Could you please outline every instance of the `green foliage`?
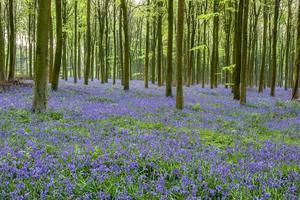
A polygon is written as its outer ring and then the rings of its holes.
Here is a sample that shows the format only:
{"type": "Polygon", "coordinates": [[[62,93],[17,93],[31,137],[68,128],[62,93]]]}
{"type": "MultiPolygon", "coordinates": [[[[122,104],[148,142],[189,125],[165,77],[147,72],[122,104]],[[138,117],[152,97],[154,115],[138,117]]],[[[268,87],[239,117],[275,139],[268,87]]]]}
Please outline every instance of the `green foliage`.
{"type": "Polygon", "coordinates": [[[92,96],[86,101],[101,103],[114,103],[116,102],[111,99],[103,97],[92,96]]]}
{"type": "Polygon", "coordinates": [[[207,49],[207,45],[203,44],[204,45],[201,45],[194,47],[191,49],[189,50],[192,51],[201,51],[207,49]]]}
{"type": "Polygon", "coordinates": [[[197,103],[191,107],[193,109],[191,110],[198,111],[203,111],[204,110],[200,104],[201,103],[197,103]]]}
{"type": "Polygon", "coordinates": [[[231,64],[233,65],[225,66],[222,68],[222,71],[226,71],[231,73],[232,75],[233,73],[235,68],[235,64],[231,64]]]}

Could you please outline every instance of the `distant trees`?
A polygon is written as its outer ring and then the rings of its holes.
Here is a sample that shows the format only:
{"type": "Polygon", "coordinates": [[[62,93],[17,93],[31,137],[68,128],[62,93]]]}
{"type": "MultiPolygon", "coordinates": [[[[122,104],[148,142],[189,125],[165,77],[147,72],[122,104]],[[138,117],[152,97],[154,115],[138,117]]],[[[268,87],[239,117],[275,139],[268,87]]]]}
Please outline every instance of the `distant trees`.
{"type": "MultiPolygon", "coordinates": [[[[55,0],[55,8],[48,8],[54,17],[49,15],[47,60],[49,72],[47,76],[53,90],[58,90],[59,79],[67,80],[69,76],[74,78],[74,83],[84,75],[84,84],[88,84],[89,80],[99,80],[105,85],[111,78],[114,85],[119,78],[125,90],[129,90],[129,79],[135,79],[144,80],[144,87],[149,88],[149,82],[162,86],[166,83],[165,94],[168,98],[173,96],[172,85],[176,85],[177,108],[183,107],[183,85],[190,86],[197,84],[204,88],[207,84],[213,89],[222,83],[227,89],[230,85],[233,90],[233,98],[239,100],[241,104],[247,104],[247,88],[258,87],[258,92],[262,93],[268,86],[271,90],[270,96],[275,96],[276,87],[282,87],[286,90],[297,86],[297,67],[292,67],[298,60],[296,39],[298,35],[296,31],[295,1],[288,0],[283,3],[279,0],[270,1],[230,0],[226,1],[214,0],[193,0],[183,1],[145,0],[138,3],[131,0],[110,1],[106,0],[76,0],[72,1],[64,0],[55,0]],[[186,18],[186,22],[180,27],[182,17],[186,18]],[[178,6],[178,10],[174,12],[173,6],[178,6]],[[175,17],[179,19],[174,25],[175,17]],[[184,30],[181,37],[181,27],[184,30]]],[[[0,12],[3,17],[0,23],[0,80],[12,80],[19,76],[26,76],[33,79],[38,74],[35,68],[38,64],[37,54],[37,22],[38,0],[1,1],[0,12]]]]}
{"type": "Polygon", "coordinates": [[[47,60],[48,50],[48,30],[50,9],[50,0],[38,0],[38,6],[37,29],[37,42],[36,51],[35,74],[35,82],[33,100],[32,112],[44,112],[47,108],[47,98],[48,92],[47,88],[48,78],[47,80],[48,74],[48,64],[47,60]]]}

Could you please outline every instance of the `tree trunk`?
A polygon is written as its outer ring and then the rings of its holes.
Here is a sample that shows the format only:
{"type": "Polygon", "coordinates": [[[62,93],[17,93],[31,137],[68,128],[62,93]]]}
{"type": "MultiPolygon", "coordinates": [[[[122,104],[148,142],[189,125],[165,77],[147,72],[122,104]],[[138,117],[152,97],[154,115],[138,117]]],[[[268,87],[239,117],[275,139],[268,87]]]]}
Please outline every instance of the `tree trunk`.
{"type": "MultiPolygon", "coordinates": [[[[144,84],[145,88],[148,88],[149,76],[149,56],[150,42],[149,35],[150,35],[149,31],[150,27],[149,17],[150,13],[150,9],[148,8],[147,10],[147,14],[146,18],[147,16],[146,29],[146,45],[145,60],[144,77],[144,84]]],[[[147,6],[149,7],[150,5],[150,0],[147,0],[147,6]]]]}
{"type": "Polygon", "coordinates": [[[4,32],[3,23],[2,18],[3,20],[2,9],[2,3],[0,0],[0,81],[2,81],[6,80],[5,71],[5,43],[4,32]]]}
{"type": "Polygon", "coordinates": [[[74,30],[75,28],[74,33],[74,59],[73,57],[74,61],[73,61],[74,63],[74,83],[77,83],[77,40],[78,40],[77,36],[78,30],[77,31],[78,21],[77,15],[78,11],[78,0],[75,0],[74,11],[75,12],[74,17],[74,30]]]}
{"type": "Polygon", "coordinates": [[[162,40],[162,21],[163,16],[161,12],[162,12],[163,2],[160,0],[158,0],[157,5],[159,6],[157,6],[160,13],[159,12],[158,21],[157,38],[158,39],[157,56],[157,68],[158,82],[158,86],[162,86],[162,52],[163,45],[162,40]]]}
{"type": "Polygon", "coordinates": [[[298,3],[298,14],[297,31],[297,36],[296,53],[296,60],[295,62],[296,76],[293,89],[292,98],[294,100],[299,98],[299,85],[300,79],[299,81],[300,71],[300,0],[298,3]]]}
{"type": "MultiPolygon", "coordinates": [[[[53,37],[53,25],[51,12],[50,11],[49,21],[49,81],[50,83],[52,79],[53,65],[53,49],[54,45],[53,42],[54,44],[53,37]]],[[[50,3],[50,9],[51,11],[51,1],[50,3]]]]}
{"type": "Polygon", "coordinates": [[[117,84],[116,83],[116,75],[117,59],[117,45],[116,30],[116,1],[114,1],[113,8],[113,14],[114,18],[113,23],[113,30],[114,46],[114,59],[113,74],[113,85],[117,84]]]}
{"type": "Polygon", "coordinates": [[[277,61],[276,63],[277,57],[277,32],[278,22],[279,14],[280,0],[275,0],[274,17],[273,37],[273,39],[272,46],[273,44],[272,51],[272,75],[271,90],[270,94],[271,96],[275,96],[276,79],[277,73],[277,61]]]}
{"type": "Polygon", "coordinates": [[[151,32],[153,32],[152,47],[152,55],[151,72],[151,80],[152,84],[155,84],[156,74],[155,70],[156,66],[155,64],[156,58],[156,48],[157,38],[156,31],[157,33],[156,28],[156,19],[154,16],[153,20],[153,24],[152,27],[153,31],[151,32]]]}
{"type": "Polygon", "coordinates": [[[55,91],[59,90],[58,89],[59,79],[61,65],[62,55],[62,14],[61,8],[62,4],[61,0],[56,0],[56,38],[57,36],[56,42],[56,46],[55,57],[54,66],[51,84],[52,82],[51,89],[55,91]]]}
{"type": "Polygon", "coordinates": [[[249,0],[245,0],[244,3],[244,8],[243,27],[243,32],[242,37],[243,35],[242,44],[242,56],[241,75],[241,87],[240,104],[242,104],[242,105],[246,104],[247,85],[247,70],[248,66],[247,65],[248,57],[247,53],[248,45],[247,47],[248,35],[248,22],[249,4],[249,0]]]}
{"type": "Polygon", "coordinates": [[[124,39],[125,59],[124,60],[124,90],[129,90],[129,71],[130,59],[129,61],[130,53],[129,34],[128,31],[128,24],[127,7],[126,2],[125,0],[121,0],[121,5],[123,13],[123,21],[124,39]]]}
{"type": "Polygon", "coordinates": [[[173,63],[173,55],[172,57],[173,51],[173,15],[174,17],[173,10],[173,0],[168,0],[168,43],[167,62],[167,67],[166,86],[166,96],[168,97],[172,96],[172,83],[173,71],[172,67],[173,63]]]}
{"type": "Polygon", "coordinates": [[[10,80],[14,79],[15,73],[16,55],[15,51],[16,47],[16,39],[15,26],[14,21],[15,23],[14,12],[14,0],[10,0],[9,3],[9,18],[10,36],[9,40],[10,44],[10,49],[9,56],[10,54],[9,63],[9,75],[8,79],[10,80]]]}
{"type": "MultiPolygon", "coordinates": [[[[264,20],[263,20],[264,25],[263,32],[263,42],[262,57],[262,61],[260,73],[259,86],[259,93],[262,93],[264,88],[265,76],[266,57],[267,49],[267,40],[268,16],[268,7],[265,5],[264,6],[264,12],[263,16],[264,20]]],[[[267,0],[265,0],[264,3],[265,4],[267,3],[267,0]]]]}
{"type": "Polygon", "coordinates": [[[183,40],[184,20],[184,11],[185,1],[183,0],[178,0],[178,8],[177,31],[177,74],[176,101],[176,108],[182,111],[184,103],[183,97],[183,93],[182,74],[182,62],[183,44],[183,40]]]}
{"type": "Polygon", "coordinates": [[[290,55],[290,50],[291,32],[291,27],[292,9],[291,11],[292,4],[292,0],[288,0],[288,15],[287,28],[286,45],[286,49],[285,72],[285,78],[284,87],[286,91],[288,88],[289,66],[290,62],[290,58],[289,53],[290,55]]]}
{"type": "MultiPolygon", "coordinates": [[[[67,42],[68,36],[66,31],[64,29],[62,35],[63,35],[62,40],[62,52],[63,76],[64,80],[67,81],[68,77],[67,60],[67,42]]],[[[62,1],[63,9],[63,17],[62,15],[63,21],[63,26],[64,28],[67,24],[67,0],[60,0],[62,1]]]]}
{"type": "Polygon", "coordinates": [[[214,13],[216,13],[216,16],[214,16],[213,27],[213,47],[212,51],[211,70],[211,84],[210,82],[211,88],[213,88],[217,87],[217,81],[218,83],[217,76],[217,71],[219,63],[219,18],[218,14],[219,8],[219,0],[214,0],[214,13]]]}
{"type": "Polygon", "coordinates": [[[240,79],[242,60],[242,37],[243,25],[242,27],[243,21],[243,16],[244,0],[240,0],[239,3],[238,16],[236,25],[235,30],[235,52],[236,54],[235,59],[236,57],[235,66],[236,64],[235,68],[234,93],[234,99],[236,100],[240,100],[240,79]]]}
{"type": "Polygon", "coordinates": [[[124,47],[123,49],[123,45],[122,28],[122,9],[120,6],[119,21],[119,35],[120,51],[119,55],[120,53],[120,67],[121,81],[121,85],[125,86],[124,85],[124,66],[123,51],[124,47]]]}
{"type": "MultiPolygon", "coordinates": [[[[230,53],[231,35],[231,30],[232,16],[230,11],[225,11],[226,14],[225,19],[225,32],[226,36],[225,49],[225,66],[229,66],[231,64],[230,61],[230,53]]],[[[225,88],[228,88],[229,80],[229,72],[227,69],[225,72],[225,88]]],[[[231,7],[231,2],[227,5],[230,7],[231,7]]]]}
{"type": "Polygon", "coordinates": [[[38,8],[37,31],[37,44],[36,53],[35,80],[34,93],[32,111],[35,112],[44,112],[47,108],[47,86],[48,64],[47,60],[48,50],[48,30],[50,10],[49,7],[49,0],[39,0],[38,3],[39,7],[38,8]]]}
{"type": "Polygon", "coordinates": [[[87,43],[86,47],[87,51],[86,56],[86,67],[84,75],[84,84],[87,85],[88,85],[88,82],[90,73],[90,69],[91,47],[91,31],[90,18],[91,8],[91,4],[90,0],[87,0],[87,21],[86,38],[87,43]]]}

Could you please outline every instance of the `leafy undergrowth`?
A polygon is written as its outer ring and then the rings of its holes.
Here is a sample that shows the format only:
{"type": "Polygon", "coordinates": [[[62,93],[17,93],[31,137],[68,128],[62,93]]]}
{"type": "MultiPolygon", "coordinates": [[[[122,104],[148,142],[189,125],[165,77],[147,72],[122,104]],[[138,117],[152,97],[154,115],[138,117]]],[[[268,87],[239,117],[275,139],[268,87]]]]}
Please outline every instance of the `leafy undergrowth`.
{"type": "Polygon", "coordinates": [[[243,107],[232,100],[230,90],[220,89],[214,90],[202,89],[198,87],[186,88],[185,98],[186,108],[182,111],[174,110],[175,98],[164,98],[164,90],[153,86],[147,90],[143,90],[143,83],[137,81],[132,84],[131,91],[124,93],[121,87],[96,83],[86,86],[62,82],[59,93],[51,93],[49,99],[49,112],[42,114],[34,114],[30,113],[31,97],[31,88],[18,88],[0,94],[0,192],[0,199],[200,199],[296,199],[300,197],[300,106],[296,103],[285,101],[289,94],[278,88],[278,98],[270,98],[266,95],[260,95],[250,91],[247,105],[243,107]]]}

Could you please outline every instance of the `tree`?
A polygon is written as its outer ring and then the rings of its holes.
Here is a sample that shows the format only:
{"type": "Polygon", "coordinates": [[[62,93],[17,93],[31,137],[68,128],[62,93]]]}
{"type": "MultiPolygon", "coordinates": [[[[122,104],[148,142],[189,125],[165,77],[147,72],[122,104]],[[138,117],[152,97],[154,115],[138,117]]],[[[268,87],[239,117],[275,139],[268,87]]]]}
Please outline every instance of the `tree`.
{"type": "Polygon", "coordinates": [[[213,45],[211,63],[211,88],[213,88],[217,87],[217,81],[218,83],[217,76],[217,70],[219,63],[219,15],[218,10],[219,12],[219,0],[214,0],[214,13],[213,30],[213,45]]]}
{"type": "Polygon", "coordinates": [[[87,22],[86,37],[87,43],[86,50],[87,48],[86,57],[86,67],[84,77],[84,84],[87,85],[88,85],[88,81],[90,73],[90,64],[91,58],[90,60],[91,54],[91,29],[90,20],[91,4],[90,0],[87,0],[87,22]]]}
{"type": "Polygon", "coordinates": [[[158,21],[157,38],[158,42],[157,51],[157,70],[158,86],[162,86],[163,85],[162,76],[162,51],[163,47],[162,38],[162,29],[163,13],[162,15],[163,2],[162,0],[158,0],[157,5],[159,13],[158,16],[158,21]]]}
{"type": "Polygon", "coordinates": [[[166,96],[168,97],[172,96],[172,76],[173,71],[172,67],[173,63],[173,55],[172,57],[173,51],[173,15],[174,17],[173,10],[173,0],[168,0],[168,41],[167,60],[167,67],[166,86],[166,96]]]}
{"type": "Polygon", "coordinates": [[[78,13],[78,0],[75,0],[74,11],[75,12],[74,15],[74,64],[73,62],[74,66],[74,83],[77,83],[77,46],[78,36],[77,38],[78,32],[78,15],[77,17],[78,13]]]}
{"type": "Polygon", "coordinates": [[[14,79],[15,74],[15,70],[16,54],[15,55],[16,47],[16,37],[15,28],[14,5],[14,0],[10,0],[9,3],[9,24],[10,30],[9,28],[10,33],[10,37],[9,40],[10,44],[9,48],[10,52],[9,53],[10,57],[9,62],[9,74],[8,79],[10,80],[14,79]]]}
{"type": "MultiPolygon", "coordinates": [[[[232,16],[231,11],[229,11],[225,10],[225,14],[226,14],[225,18],[225,22],[224,26],[226,36],[225,49],[225,66],[229,66],[231,64],[230,60],[231,40],[231,30],[232,16]]],[[[225,72],[225,87],[228,88],[229,78],[229,72],[227,69],[225,72]]],[[[228,7],[231,8],[232,4],[231,0],[230,2],[229,0],[228,7]]]]}
{"type": "Polygon", "coordinates": [[[38,7],[37,30],[37,42],[36,52],[35,75],[35,80],[34,91],[32,111],[35,112],[44,112],[47,108],[47,97],[48,93],[47,89],[48,61],[47,63],[48,47],[48,30],[50,10],[50,0],[38,0],[38,7]]]}
{"type": "Polygon", "coordinates": [[[62,4],[61,0],[56,0],[56,41],[56,49],[55,54],[54,67],[52,75],[52,82],[51,80],[52,85],[51,86],[52,90],[56,91],[58,90],[59,76],[61,67],[62,53],[62,12],[61,8],[62,4]]]}
{"type": "Polygon", "coordinates": [[[116,1],[114,1],[113,8],[113,16],[114,14],[113,23],[113,31],[114,47],[114,59],[113,74],[113,83],[115,86],[116,82],[116,75],[117,59],[117,45],[116,30],[116,1]]]}
{"type": "Polygon", "coordinates": [[[244,4],[244,0],[240,0],[239,3],[238,13],[237,15],[235,31],[235,62],[234,81],[234,87],[233,91],[234,99],[236,100],[240,100],[240,77],[242,61],[242,34],[241,34],[243,30],[242,23],[243,25],[243,16],[244,4]]]}
{"type": "Polygon", "coordinates": [[[296,53],[296,58],[295,65],[296,73],[295,71],[296,76],[293,89],[292,98],[294,100],[299,98],[299,85],[300,79],[299,81],[300,71],[300,0],[298,3],[298,14],[297,31],[297,36],[296,53]]]}
{"type": "Polygon", "coordinates": [[[289,69],[290,61],[289,57],[290,51],[291,33],[291,29],[292,11],[292,0],[288,0],[288,15],[287,28],[286,35],[287,33],[286,40],[286,53],[285,62],[286,60],[285,67],[285,80],[284,87],[286,91],[288,89],[288,85],[289,69]]]}
{"type": "Polygon", "coordinates": [[[247,69],[247,51],[248,45],[247,47],[248,35],[248,22],[249,4],[249,0],[245,0],[244,3],[244,11],[243,22],[242,43],[242,56],[241,75],[241,84],[240,103],[242,105],[246,104],[246,98],[247,88],[246,90],[247,84],[247,75],[246,77],[247,69]]]}
{"type": "Polygon", "coordinates": [[[278,32],[277,28],[278,26],[279,10],[280,4],[280,0],[275,0],[274,15],[274,19],[273,24],[274,22],[273,33],[273,37],[272,46],[273,44],[272,51],[272,72],[271,89],[270,94],[271,96],[275,96],[276,79],[277,73],[277,36],[278,32]]]}
{"type": "Polygon", "coordinates": [[[150,10],[149,8],[150,4],[150,0],[147,0],[147,14],[146,18],[147,16],[146,29],[146,45],[145,60],[144,77],[144,82],[145,82],[144,84],[145,88],[148,88],[149,76],[149,59],[150,43],[150,37],[149,39],[150,31],[150,24],[149,20],[150,10]]]}
{"type": "Polygon", "coordinates": [[[121,0],[121,5],[123,13],[123,21],[124,39],[124,47],[125,51],[124,68],[124,90],[129,90],[129,64],[130,50],[129,38],[128,27],[128,23],[127,8],[125,0],[121,0]]]}
{"type": "Polygon", "coordinates": [[[177,48],[177,81],[176,92],[177,90],[176,97],[176,108],[182,110],[183,108],[184,103],[183,100],[183,94],[182,75],[182,66],[183,44],[183,40],[184,20],[184,9],[185,1],[183,0],[178,0],[178,10],[177,29],[177,42],[176,40],[177,48]]]}
{"type": "Polygon", "coordinates": [[[263,22],[264,26],[263,27],[263,42],[262,57],[262,61],[260,73],[259,84],[259,93],[262,93],[263,91],[265,79],[265,71],[267,47],[267,31],[268,25],[267,27],[268,21],[268,6],[266,5],[268,0],[264,0],[264,5],[263,22]]]}
{"type": "Polygon", "coordinates": [[[6,80],[5,71],[5,43],[4,32],[3,23],[2,18],[3,20],[2,9],[2,3],[0,0],[0,81],[2,81],[6,80]]]}

